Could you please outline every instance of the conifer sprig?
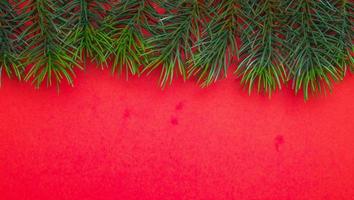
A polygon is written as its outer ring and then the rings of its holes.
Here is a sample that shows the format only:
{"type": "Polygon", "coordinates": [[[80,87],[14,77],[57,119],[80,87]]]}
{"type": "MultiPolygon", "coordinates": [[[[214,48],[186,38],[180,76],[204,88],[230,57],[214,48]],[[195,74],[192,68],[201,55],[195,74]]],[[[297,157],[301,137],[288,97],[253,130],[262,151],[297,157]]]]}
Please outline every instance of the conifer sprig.
{"type": "Polygon", "coordinates": [[[30,0],[25,7],[22,16],[24,19],[28,19],[29,26],[22,32],[22,37],[26,38],[28,45],[23,53],[27,60],[26,64],[29,68],[28,72],[25,77],[25,80],[32,80],[38,88],[45,79],[48,85],[51,85],[53,78],[59,86],[59,84],[64,77],[70,85],[73,83],[74,67],[78,66],[73,57],[69,47],[65,42],[66,34],[62,29],[67,25],[67,21],[62,16],[63,11],[62,9],[65,2],[60,0],[30,0]]]}
{"type": "Polygon", "coordinates": [[[258,92],[263,91],[270,94],[278,87],[280,88],[285,79],[284,56],[283,40],[281,36],[283,33],[282,27],[285,18],[282,7],[283,7],[282,0],[266,0],[262,1],[252,0],[246,0],[241,3],[242,9],[241,14],[243,23],[244,23],[241,33],[240,31],[242,43],[240,50],[241,61],[236,72],[241,77],[241,82],[247,86],[250,94],[254,85],[258,86],[258,92]]]}
{"type": "Polygon", "coordinates": [[[225,77],[228,69],[238,52],[237,36],[238,26],[239,7],[238,0],[213,0],[209,6],[211,10],[211,19],[208,23],[206,28],[204,29],[202,38],[197,42],[196,46],[198,50],[193,56],[192,60],[189,61],[189,69],[188,71],[190,75],[197,75],[202,86],[208,86],[212,81],[216,81],[222,73],[225,77]]]}
{"type": "Polygon", "coordinates": [[[342,25],[336,22],[334,17],[336,14],[335,4],[331,1],[316,1],[300,0],[298,1],[290,1],[288,5],[287,10],[289,17],[287,24],[288,31],[286,35],[288,48],[287,65],[290,71],[290,75],[293,80],[293,87],[296,93],[301,89],[303,90],[304,98],[308,99],[309,92],[315,93],[324,91],[328,88],[331,89],[331,84],[332,80],[337,81],[342,80],[345,70],[338,60],[337,56],[341,54],[342,49],[338,49],[338,44],[342,42],[339,36],[342,31],[342,25]]]}
{"type": "Polygon", "coordinates": [[[342,55],[338,55],[340,62],[342,66],[349,66],[351,71],[353,72],[354,70],[354,56],[353,58],[354,47],[352,43],[353,39],[354,31],[354,5],[353,1],[345,0],[340,0],[336,7],[337,15],[332,17],[336,17],[337,24],[341,24],[341,30],[339,34],[340,39],[338,45],[338,49],[342,49],[341,54],[342,55]]]}
{"type": "Polygon", "coordinates": [[[162,15],[158,23],[151,29],[152,35],[147,41],[150,48],[147,53],[150,58],[149,62],[145,68],[145,70],[151,71],[160,66],[162,67],[160,78],[162,87],[168,82],[172,82],[176,70],[175,67],[177,66],[179,74],[184,78],[186,78],[186,61],[191,58],[193,53],[192,48],[195,42],[200,36],[200,28],[204,25],[205,21],[208,16],[208,9],[203,1],[195,0],[169,0],[167,1],[161,1],[160,5],[166,10],[166,13],[162,15]]]}
{"type": "Polygon", "coordinates": [[[110,5],[110,0],[69,0],[64,8],[67,14],[69,24],[71,29],[70,33],[66,39],[66,43],[70,44],[76,48],[73,51],[76,59],[83,62],[86,66],[86,59],[90,58],[99,64],[105,64],[108,56],[107,49],[111,48],[109,39],[106,34],[100,31],[104,17],[106,14],[106,7],[110,5]]]}
{"type": "Polygon", "coordinates": [[[125,71],[134,74],[139,73],[139,67],[144,64],[147,59],[144,53],[147,47],[146,39],[143,33],[143,29],[148,30],[150,23],[155,21],[157,14],[150,1],[146,0],[122,0],[117,3],[113,4],[111,9],[106,18],[103,24],[103,32],[106,33],[112,47],[109,53],[111,53],[112,65],[112,73],[116,72],[121,73],[124,65],[128,69],[125,71]]]}
{"type": "Polygon", "coordinates": [[[229,0],[28,0],[0,0],[0,79],[2,71],[10,77],[15,76],[20,79],[31,80],[38,86],[46,81],[48,86],[55,80],[58,85],[64,78],[72,85],[75,67],[81,68],[78,63],[82,62],[86,67],[86,58],[93,59],[98,65],[107,64],[107,59],[112,61],[112,72],[122,73],[124,66],[127,73],[136,74],[146,71],[150,72],[161,67],[160,81],[162,86],[172,82],[174,76],[181,75],[184,79],[196,75],[201,86],[206,86],[227,73],[229,67],[238,60],[241,61],[235,72],[241,78],[241,82],[250,92],[256,87],[260,91],[270,94],[287,81],[291,81],[296,94],[302,89],[305,100],[312,93],[319,93],[331,88],[332,82],[342,80],[348,68],[354,71],[353,45],[354,3],[349,0],[229,0]],[[156,8],[162,8],[166,12],[158,14],[156,8]]]}
{"type": "Polygon", "coordinates": [[[21,32],[19,21],[21,21],[18,14],[19,10],[19,6],[18,6],[21,2],[16,1],[13,5],[6,0],[2,0],[0,3],[0,86],[1,84],[1,77],[3,70],[7,75],[9,77],[15,76],[19,79],[21,79],[23,71],[23,66],[21,62],[20,55],[23,49],[24,43],[23,38],[19,37],[21,32]]]}

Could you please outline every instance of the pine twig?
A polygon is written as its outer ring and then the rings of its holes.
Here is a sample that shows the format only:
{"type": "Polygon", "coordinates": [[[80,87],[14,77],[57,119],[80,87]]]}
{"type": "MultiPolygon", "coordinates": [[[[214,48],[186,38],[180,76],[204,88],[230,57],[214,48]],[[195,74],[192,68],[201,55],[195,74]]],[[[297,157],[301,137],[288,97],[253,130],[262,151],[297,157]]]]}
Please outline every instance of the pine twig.
{"type": "Polygon", "coordinates": [[[11,78],[14,74],[20,81],[24,70],[24,66],[22,65],[20,56],[23,49],[24,44],[24,40],[20,36],[21,31],[19,22],[20,20],[18,12],[19,12],[19,5],[23,1],[17,1],[13,4],[6,0],[2,0],[0,3],[0,86],[1,84],[1,79],[2,69],[6,72],[7,76],[11,78]]]}
{"type": "Polygon", "coordinates": [[[103,32],[105,32],[110,40],[111,48],[108,54],[111,54],[112,66],[112,74],[116,71],[120,74],[124,65],[127,68],[126,73],[139,74],[139,67],[144,64],[145,66],[147,59],[145,53],[147,46],[146,37],[143,32],[144,29],[149,29],[149,24],[156,19],[157,15],[150,1],[146,0],[122,0],[113,5],[103,24],[103,32]]]}
{"type": "Polygon", "coordinates": [[[106,14],[106,7],[110,5],[110,1],[106,0],[71,0],[67,2],[64,8],[66,10],[68,17],[68,24],[71,30],[65,42],[76,48],[73,50],[75,59],[83,63],[86,68],[86,59],[89,58],[95,60],[96,63],[101,64],[106,64],[108,53],[107,49],[111,49],[111,45],[109,39],[105,33],[101,29],[104,18],[106,14]]]}
{"type": "Polygon", "coordinates": [[[167,82],[171,83],[175,74],[176,66],[180,74],[185,80],[186,76],[186,63],[193,55],[192,49],[196,40],[200,37],[200,27],[202,27],[208,14],[206,5],[200,1],[196,0],[171,0],[167,1],[164,1],[159,4],[166,9],[166,13],[162,15],[158,23],[152,28],[152,36],[147,41],[150,48],[146,51],[149,58],[149,63],[144,70],[152,71],[153,70],[160,66],[162,67],[160,79],[161,81],[161,86],[165,86],[167,82]]]}
{"type": "Polygon", "coordinates": [[[247,0],[242,2],[242,14],[243,28],[240,34],[242,42],[240,53],[242,61],[239,65],[236,73],[242,77],[241,83],[248,87],[249,94],[256,84],[259,92],[262,91],[271,95],[272,92],[278,88],[280,88],[285,79],[284,55],[283,40],[281,37],[284,33],[282,27],[285,17],[282,11],[283,9],[282,0],[266,0],[262,1],[252,0],[247,0]]]}
{"type": "Polygon", "coordinates": [[[290,76],[293,80],[293,87],[296,94],[302,89],[305,99],[308,99],[309,93],[325,92],[327,88],[331,90],[332,80],[338,81],[343,79],[345,69],[338,61],[337,56],[341,54],[342,49],[337,48],[341,40],[339,36],[341,33],[341,24],[336,22],[333,17],[336,13],[334,2],[326,1],[315,1],[302,0],[298,1],[290,1],[287,10],[289,16],[286,36],[287,40],[286,42],[288,47],[287,65],[289,69],[290,76]]]}
{"type": "Polygon", "coordinates": [[[66,1],[44,0],[31,0],[25,7],[22,16],[23,19],[27,19],[30,24],[22,33],[22,37],[26,39],[28,45],[22,54],[27,58],[26,67],[28,64],[29,70],[25,77],[25,80],[32,80],[38,88],[45,79],[48,86],[52,84],[52,79],[56,80],[56,85],[59,86],[61,80],[65,78],[69,84],[73,85],[73,76],[75,76],[74,69],[78,65],[73,58],[73,55],[68,46],[64,41],[67,33],[63,31],[63,27],[67,27],[67,21],[62,16],[64,12],[63,7],[66,1]]]}
{"type": "Polygon", "coordinates": [[[240,9],[239,8],[238,0],[213,0],[209,6],[211,18],[202,34],[202,38],[196,44],[197,51],[189,62],[188,69],[189,75],[198,75],[198,82],[202,82],[202,86],[208,86],[212,81],[216,81],[222,74],[226,76],[228,67],[232,64],[234,57],[238,55],[237,33],[238,29],[238,24],[237,22],[240,9]]]}

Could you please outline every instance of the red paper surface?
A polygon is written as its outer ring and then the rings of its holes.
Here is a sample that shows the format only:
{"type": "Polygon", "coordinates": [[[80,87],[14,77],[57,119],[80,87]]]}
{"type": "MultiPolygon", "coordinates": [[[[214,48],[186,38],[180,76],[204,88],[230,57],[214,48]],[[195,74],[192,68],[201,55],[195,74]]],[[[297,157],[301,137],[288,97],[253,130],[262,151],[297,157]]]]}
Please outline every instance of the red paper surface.
{"type": "Polygon", "coordinates": [[[157,84],[158,74],[140,78],[132,77],[127,82],[123,77],[111,76],[108,70],[101,70],[89,65],[87,72],[78,72],[73,89],[63,83],[59,95],[55,87],[36,90],[31,85],[4,78],[0,92],[0,200],[49,200],[53,199],[84,200],[156,200],[178,200],[182,199],[211,200],[286,200],[347,200],[354,199],[354,77],[350,74],[340,84],[335,84],[333,94],[312,98],[305,103],[301,95],[296,96],[287,87],[270,98],[254,94],[250,98],[233,76],[202,90],[192,79],[184,83],[181,79],[174,80],[173,85],[161,90],[157,84]]]}

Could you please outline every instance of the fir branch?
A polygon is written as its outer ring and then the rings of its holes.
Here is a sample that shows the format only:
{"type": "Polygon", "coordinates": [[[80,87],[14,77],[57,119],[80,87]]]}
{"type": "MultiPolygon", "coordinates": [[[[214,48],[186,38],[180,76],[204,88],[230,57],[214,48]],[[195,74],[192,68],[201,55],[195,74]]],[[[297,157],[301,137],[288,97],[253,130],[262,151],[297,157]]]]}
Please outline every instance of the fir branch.
{"type": "Polygon", "coordinates": [[[23,53],[27,59],[26,65],[29,65],[29,69],[25,79],[26,81],[32,78],[38,88],[46,78],[47,85],[51,85],[53,77],[55,79],[58,86],[62,79],[65,78],[69,84],[73,84],[74,67],[77,66],[76,62],[72,59],[72,54],[69,50],[69,46],[64,41],[66,34],[63,30],[67,23],[61,16],[64,12],[62,9],[65,2],[52,0],[32,0],[26,5],[22,17],[29,19],[30,25],[23,31],[22,36],[26,38],[28,45],[23,53]]]}
{"type": "Polygon", "coordinates": [[[247,0],[241,2],[242,10],[242,21],[244,22],[243,29],[240,34],[242,42],[240,53],[241,58],[243,59],[236,72],[241,78],[242,76],[241,83],[247,85],[250,94],[254,85],[258,85],[258,92],[263,91],[271,94],[277,87],[281,88],[281,84],[285,81],[284,57],[282,54],[283,48],[283,39],[280,38],[283,33],[281,25],[283,25],[285,16],[281,11],[283,6],[281,3],[285,1],[279,0],[265,0],[261,1],[255,0],[247,0]]]}
{"type": "Polygon", "coordinates": [[[197,42],[196,47],[199,49],[189,62],[189,75],[198,75],[199,77],[198,81],[202,81],[202,86],[208,86],[213,80],[216,81],[222,73],[226,76],[228,67],[232,64],[233,58],[238,55],[237,36],[237,31],[238,27],[237,20],[239,13],[239,6],[237,0],[215,0],[210,8],[213,15],[211,20],[203,33],[203,37],[197,42]]]}
{"type": "Polygon", "coordinates": [[[282,85],[286,75],[288,80],[292,79],[293,88],[297,94],[302,89],[306,100],[311,93],[321,92],[331,88],[332,82],[342,80],[348,66],[354,71],[353,44],[353,2],[348,0],[319,1],[315,0],[192,0],[120,0],[113,5],[110,0],[0,0],[0,79],[2,70],[10,77],[14,75],[18,78],[26,71],[25,80],[33,80],[37,87],[45,80],[49,86],[54,79],[58,85],[65,78],[71,85],[75,67],[79,67],[76,60],[82,61],[86,64],[86,58],[90,57],[100,64],[106,64],[107,59],[112,59],[112,71],[120,73],[125,65],[127,73],[140,74],[140,67],[144,65],[143,71],[152,71],[162,66],[160,80],[163,87],[178,73],[184,78],[195,75],[204,87],[215,81],[222,75],[226,76],[227,70],[237,56],[243,59],[235,73],[242,77],[241,82],[251,91],[256,85],[259,91],[271,93],[282,85]],[[163,14],[157,14],[153,5],[154,1],[167,11],[163,14]],[[242,44],[239,50],[237,43],[238,35],[242,39],[242,44]],[[22,13],[19,5],[25,4],[22,13]],[[28,70],[24,70],[26,65],[28,70]]]}
{"type": "Polygon", "coordinates": [[[99,64],[105,64],[108,56],[107,49],[110,49],[110,43],[109,39],[106,34],[101,31],[100,30],[104,16],[105,16],[106,12],[105,6],[109,6],[110,2],[107,0],[72,0],[66,3],[64,8],[67,12],[68,17],[69,15],[68,21],[71,28],[71,32],[66,39],[66,42],[71,45],[76,47],[74,50],[74,55],[77,60],[84,62],[85,67],[86,65],[86,61],[87,57],[92,58],[99,64]]]}
{"type": "Polygon", "coordinates": [[[1,75],[3,70],[5,71],[8,77],[12,77],[14,75],[20,80],[22,76],[23,70],[23,66],[21,62],[20,55],[23,49],[24,43],[23,38],[19,37],[21,32],[19,21],[21,21],[18,14],[19,6],[20,2],[15,1],[14,4],[6,0],[2,0],[0,3],[0,86],[1,84],[1,75]]]}
{"type": "Polygon", "coordinates": [[[193,55],[192,48],[196,40],[200,37],[200,29],[208,16],[208,10],[206,4],[201,1],[195,0],[170,0],[159,3],[164,9],[165,7],[167,13],[162,15],[158,23],[151,29],[152,35],[148,40],[148,46],[152,47],[147,50],[147,54],[150,58],[149,63],[144,70],[149,70],[150,72],[160,66],[162,67],[160,79],[162,87],[168,82],[172,82],[177,65],[179,73],[184,78],[186,78],[186,61],[193,55]]]}
{"type": "Polygon", "coordinates": [[[333,1],[300,0],[298,1],[290,1],[288,5],[287,11],[289,15],[287,31],[287,45],[289,46],[287,64],[289,68],[291,78],[293,78],[293,86],[296,94],[301,89],[303,90],[304,98],[308,100],[309,90],[313,93],[325,91],[326,88],[331,89],[331,84],[332,80],[337,81],[342,80],[345,70],[338,61],[337,57],[342,50],[337,48],[341,40],[338,36],[341,32],[341,24],[336,22],[332,16],[336,14],[333,1]]]}
{"type": "Polygon", "coordinates": [[[113,54],[111,58],[113,62],[112,65],[112,73],[116,72],[121,73],[123,66],[127,68],[126,73],[130,71],[133,75],[139,73],[139,68],[142,64],[146,64],[147,57],[143,55],[147,45],[143,33],[143,29],[145,28],[149,29],[149,25],[157,16],[156,12],[149,0],[122,0],[113,5],[111,10],[104,21],[103,26],[103,32],[107,33],[112,47],[111,51],[109,53],[113,54]]]}
{"type": "Polygon", "coordinates": [[[336,17],[337,22],[335,23],[341,24],[341,29],[339,35],[340,40],[339,41],[338,45],[338,49],[342,49],[341,54],[337,56],[339,57],[339,62],[340,62],[342,66],[349,66],[351,71],[353,72],[354,70],[354,58],[352,53],[354,52],[354,47],[352,41],[353,41],[354,29],[353,31],[354,23],[354,4],[352,1],[344,0],[340,0],[339,3],[335,9],[336,9],[337,13],[337,15],[332,17],[336,17]]]}

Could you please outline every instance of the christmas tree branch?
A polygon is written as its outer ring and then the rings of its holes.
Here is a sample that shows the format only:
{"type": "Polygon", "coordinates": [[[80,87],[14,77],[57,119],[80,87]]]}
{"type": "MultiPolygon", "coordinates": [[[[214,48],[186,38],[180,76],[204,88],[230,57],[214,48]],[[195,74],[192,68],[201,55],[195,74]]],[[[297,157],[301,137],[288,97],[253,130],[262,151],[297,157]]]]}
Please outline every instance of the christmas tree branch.
{"type": "Polygon", "coordinates": [[[289,67],[290,75],[293,80],[293,87],[296,93],[302,88],[304,94],[304,98],[308,100],[309,91],[314,92],[323,92],[327,88],[331,89],[331,80],[338,81],[342,79],[344,75],[344,70],[336,57],[338,54],[339,56],[341,50],[337,48],[337,44],[341,42],[338,36],[341,32],[341,25],[336,23],[336,22],[332,16],[336,14],[334,9],[335,5],[328,1],[313,1],[301,0],[299,1],[290,1],[287,10],[285,11],[289,13],[288,27],[287,36],[286,34],[288,48],[287,65],[289,67]]]}
{"type": "Polygon", "coordinates": [[[354,47],[352,43],[353,39],[354,31],[353,29],[354,25],[354,3],[351,1],[345,0],[341,0],[339,3],[337,10],[336,8],[337,13],[336,18],[337,22],[335,23],[341,24],[341,29],[339,34],[338,49],[342,49],[341,54],[340,56],[339,54],[339,59],[342,66],[349,66],[351,71],[354,71],[354,56],[353,58],[354,47]]]}
{"type": "Polygon", "coordinates": [[[147,54],[150,58],[149,62],[145,69],[151,71],[162,65],[160,81],[163,87],[168,81],[171,83],[174,76],[176,65],[178,68],[179,74],[181,74],[183,78],[186,78],[186,61],[192,57],[192,48],[195,42],[200,36],[200,29],[208,14],[207,7],[203,2],[196,0],[169,0],[160,4],[164,9],[165,7],[167,13],[163,14],[160,20],[152,29],[152,36],[148,40],[148,45],[153,47],[149,49],[147,54]]]}
{"type": "Polygon", "coordinates": [[[21,79],[23,71],[23,66],[21,62],[20,55],[23,49],[24,43],[23,38],[19,37],[21,32],[19,21],[20,21],[18,12],[19,8],[19,4],[23,1],[17,2],[13,5],[6,0],[2,0],[0,3],[0,86],[1,84],[1,75],[3,70],[5,71],[8,77],[12,77],[14,75],[19,79],[21,79]]]}
{"type": "Polygon", "coordinates": [[[233,59],[237,54],[238,49],[237,44],[237,33],[238,25],[237,21],[239,13],[239,6],[237,0],[216,0],[210,5],[212,14],[210,22],[208,22],[207,26],[203,32],[203,37],[197,42],[196,47],[199,49],[189,62],[189,69],[188,71],[190,75],[198,75],[199,79],[202,83],[202,86],[208,86],[213,80],[216,81],[222,73],[226,76],[227,70],[231,64],[233,59]]]}
{"type": "Polygon", "coordinates": [[[260,91],[270,94],[290,80],[296,93],[302,90],[306,100],[310,93],[320,93],[331,88],[332,82],[342,80],[348,68],[354,71],[353,44],[353,2],[348,0],[319,1],[313,0],[150,0],[0,0],[0,78],[3,71],[10,77],[15,76],[19,79],[32,80],[38,88],[45,80],[49,86],[54,79],[58,85],[64,78],[72,85],[75,69],[81,61],[86,67],[86,58],[92,59],[98,64],[107,64],[107,60],[112,61],[112,72],[121,73],[125,66],[127,74],[139,74],[146,71],[150,72],[161,67],[160,81],[162,86],[171,83],[176,74],[186,78],[196,75],[201,86],[207,86],[227,73],[228,69],[237,59],[241,60],[235,72],[241,78],[241,82],[251,92],[255,86],[260,91]]]}
{"type": "Polygon", "coordinates": [[[241,2],[242,10],[242,20],[244,23],[241,33],[242,47],[241,45],[240,54],[242,61],[239,65],[236,73],[242,77],[241,83],[248,85],[249,94],[251,92],[254,85],[258,85],[258,92],[261,90],[270,94],[278,87],[280,88],[285,79],[283,39],[281,37],[283,33],[282,27],[285,17],[282,11],[282,0],[266,0],[262,1],[252,0],[246,0],[241,2]]]}
{"type": "Polygon", "coordinates": [[[28,46],[26,48],[23,53],[28,60],[25,64],[29,66],[29,70],[25,77],[25,81],[33,78],[33,80],[38,88],[44,80],[47,79],[47,85],[51,85],[53,77],[56,80],[57,86],[64,77],[71,85],[73,83],[74,67],[78,66],[73,57],[72,53],[64,42],[66,35],[62,27],[66,27],[67,23],[62,17],[63,10],[62,9],[65,2],[61,1],[47,0],[31,0],[25,7],[22,17],[29,20],[30,25],[22,32],[22,37],[26,38],[28,46]]]}
{"type": "Polygon", "coordinates": [[[65,9],[67,13],[68,18],[68,22],[71,30],[65,41],[75,47],[74,54],[75,58],[83,62],[86,67],[86,58],[93,58],[98,64],[105,64],[108,56],[107,49],[109,49],[111,45],[109,39],[106,34],[100,31],[102,24],[103,19],[106,13],[105,7],[111,3],[107,0],[72,0],[67,2],[65,9]]]}
{"type": "Polygon", "coordinates": [[[110,44],[112,45],[111,54],[112,54],[111,58],[113,62],[112,67],[112,72],[118,71],[120,74],[124,65],[127,67],[126,73],[130,72],[133,74],[139,73],[139,67],[144,64],[147,59],[144,53],[147,47],[147,43],[142,30],[146,28],[149,29],[149,24],[157,15],[154,8],[152,6],[150,1],[146,0],[122,0],[113,5],[111,10],[104,21],[104,31],[110,39],[110,44]]]}

